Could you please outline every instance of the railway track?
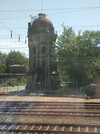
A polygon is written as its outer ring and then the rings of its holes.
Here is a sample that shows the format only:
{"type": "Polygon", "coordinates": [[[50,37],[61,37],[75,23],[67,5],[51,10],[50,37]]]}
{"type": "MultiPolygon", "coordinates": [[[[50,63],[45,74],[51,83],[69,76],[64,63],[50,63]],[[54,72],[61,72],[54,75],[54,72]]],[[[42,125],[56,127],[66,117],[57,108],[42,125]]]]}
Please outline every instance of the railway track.
{"type": "Polygon", "coordinates": [[[40,123],[42,124],[36,123],[0,123],[0,132],[13,133],[24,133],[22,134],[26,133],[39,134],[100,134],[100,125],[81,125],[65,124],[46,124],[40,123]]]}
{"type": "Polygon", "coordinates": [[[5,103],[1,102],[0,107],[0,115],[21,115],[28,116],[26,115],[31,116],[58,116],[79,117],[79,118],[82,117],[95,117],[99,118],[100,116],[100,103],[82,103],[78,102],[74,103],[70,102],[63,103],[59,102],[61,103],[54,102],[56,103],[52,102],[53,103],[49,102],[44,103],[46,102],[7,102],[5,103]]]}
{"type": "Polygon", "coordinates": [[[85,117],[83,118],[89,117],[100,118],[100,112],[99,114],[97,113],[89,113],[75,112],[67,112],[63,113],[65,112],[60,112],[60,113],[56,111],[52,112],[51,111],[47,112],[43,111],[38,112],[38,111],[33,112],[27,111],[29,112],[21,112],[19,111],[15,112],[11,111],[13,112],[4,112],[2,113],[1,111],[0,115],[4,115],[2,116],[9,115],[7,116],[12,115],[12,116],[16,115],[31,116],[55,116],[55,117],[59,116],[60,118],[60,116],[71,117],[80,117],[78,118],[83,117],[81,118],[85,117]]]}
{"type": "MultiPolygon", "coordinates": [[[[96,119],[96,118],[99,119],[100,117],[100,103],[92,103],[74,102],[8,102],[4,101],[6,102],[0,102],[0,117],[6,117],[6,118],[10,116],[21,118],[22,118],[21,116],[30,118],[31,119],[42,117],[43,118],[47,117],[54,118],[59,118],[61,119],[62,117],[66,118],[67,116],[70,120],[71,116],[74,120],[75,117],[79,119],[88,118],[91,122],[91,118],[96,119]]],[[[61,123],[63,124],[57,123],[43,123],[45,122],[39,123],[34,123],[36,122],[30,123],[21,123],[13,121],[14,122],[9,123],[1,121],[0,124],[0,134],[9,134],[9,133],[13,134],[17,133],[22,134],[26,133],[33,134],[100,134],[100,126],[98,122],[98,125],[87,125],[83,123],[81,124],[77,124],[77,122],[73,124],[69,123],[61,123]]]]}

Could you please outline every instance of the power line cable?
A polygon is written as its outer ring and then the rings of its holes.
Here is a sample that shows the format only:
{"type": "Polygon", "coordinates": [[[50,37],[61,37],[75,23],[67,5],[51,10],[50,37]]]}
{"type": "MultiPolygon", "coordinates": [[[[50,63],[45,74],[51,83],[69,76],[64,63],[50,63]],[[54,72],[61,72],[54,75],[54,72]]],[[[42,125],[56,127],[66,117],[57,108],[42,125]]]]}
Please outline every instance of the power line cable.
{"type": "Polygon", "coordinates": [[[10,47],[6,48],[2,47],[0,49],[20,49],[25,48],[23,49],[28,49],[28,47],[16,47],[8,48],[10,47]]]}
{"type": "MultiPolygon", "coordinates": [[[[19,43],[21,39],[21,35],[17,33],[6,25],[1,21],[0,22],[3,26],[9,30],[10,30],[10,36],[12,39],[13,33],[17,34],[19,43]]],[[[25,44],[26,42],[26,37],[28,36],[23,37],[25,38],[25,44]]]]}
{"type": "MultiPolygon", "coordinates": [[[[17,28],[15,29],[20,28],[27,28],[24,26],[25,27],[21,26],[20,26],[18,27],[9,27],[12,29],[13,28],[17,28]]],[[[0,27],[0,28],[4,28],[5,27],[0,27]]]]}
{"type": "MultiPolygon", "coordinates": [[[[65,8],[67,7],[63,8],[53,8],[49,9],[51,8],[47,9],[42,9],[45,10],[66,10],[79,9],[91,9],[100,8],[100,7],[79,7],[73,8],[75,7],[71,8],[65,8]]],[[[13,12],[11,13],[16,12],[22,12],[35,11],[41,11],[41,9],[30,9],[26,10],[22,9],[24,10],[0,10],[0,12],[13,12]]]]}
{"type": "Polygon", "coordinates": [[[65,11],[59,12],[48,14],[49,15],[61,14],[66,13],[70,13],[80,11],[92,9],[94,8],[82,8],[84,9],[80,8],[75,8],[77,9],[72,9],[72,11],[65,11]]]}
{"type": "Polygon", "coordinates": [[[0,19],[1,20],[8,20],[15,19],[19,19],[28,18],[30,16],[24,16],[20,17],[8,18],[0,19]]]}
{"type": "MultiPolygon", "coordinates": [[[[57,13],[46,14],[48,15],[62,14],[62,13],[71,13],[71,12],[80,11],[80,10],[89,10],[89,9],[100,8],[100,7],[80,7],[80,8],[57,8],[57,9],[44,9],[44,10],[67,10],[67,11],[57,12],[57,13]],[[68,10],[72,10],[72,11],[68,11],[68,10]]],[[[0,19],[0,20],[11,20],[11,19],[18,19],[19,18],[19,19],[28,18],[30,16],[14,17],[14,18],[4,18],[4,19],[0,19]]],[[[25,11],[25,10],[15,10],[15,11],[25,11]]],[[[10,10],[11,11],[13,12],[14,10],[10,10]]],[[[8,10],[9,11],[9,10],[8,10]]],[[[27,10],[26,11],[27,11],[27,10]]]]}
{"type": "MultiPolygon", "coordinates": [[[[11,32],[15,33],[15,35],[19,36],[20,34],[16,32],[6,25],[0,20],[0,23],[7,29],[11,31],[9,32],[13,31],[11,32]]],[[[26,35],[25,37],[27,37],[26,35]]]]}
{"type": "MultiPolygon", "coordinates": [[[[100,24],[96,24],[98,25],[70,25],[70,27],[73,27],[71,28],[76,27],[99,27],[100,25],[100,24]]],[[[60,26],[54,26],[57,28],[61,28],[62,29],[64,27],[60,26]]],[[[67,27],[66,25],[65,27],[67,27]]]]}
{"type": "MultiPolygon", "coordinates": [[[[11,29],[0,20],[0,23],[6,28],[11,31],[13,29],[11,29]]],[[[13,32],[18,35],[20,35],[14,31],[13,32]]]]}

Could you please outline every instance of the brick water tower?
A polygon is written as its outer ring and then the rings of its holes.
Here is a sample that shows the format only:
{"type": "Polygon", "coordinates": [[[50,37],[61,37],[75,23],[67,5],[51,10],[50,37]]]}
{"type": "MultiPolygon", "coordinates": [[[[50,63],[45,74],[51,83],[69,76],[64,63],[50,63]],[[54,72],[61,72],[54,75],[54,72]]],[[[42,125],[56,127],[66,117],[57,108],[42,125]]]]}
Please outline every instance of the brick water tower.
{"type": "Polygon", "coordinates": [[[56,60],[54,50],[54,46],[53,44],[56,40],[57,35],[54,29],[52,22],[48,19],[44,13],[40,13],[38,18],[37,18],[33,21],[30,23],[28,23],[28,38],[29,56],[29,66],[28,83],[28,90],[32,91],[33,90],[50,90],[54,88],[55,86],[56,81],[58,76],[57,71],[56,60]]]}

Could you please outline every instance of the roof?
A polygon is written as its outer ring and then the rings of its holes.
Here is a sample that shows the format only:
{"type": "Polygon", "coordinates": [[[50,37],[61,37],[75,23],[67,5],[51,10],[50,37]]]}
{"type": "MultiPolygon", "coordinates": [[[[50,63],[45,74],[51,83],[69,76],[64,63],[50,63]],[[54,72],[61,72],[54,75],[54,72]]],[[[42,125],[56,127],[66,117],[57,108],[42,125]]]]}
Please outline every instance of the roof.
{"type": "Polygon", "coordinates": [[[13,65],[8,66],[11,67],[21,67],[25,65],[15,64],[13,65]]]}
{"type": "Polygon", "coordinates": [[[42,13],[40,13],[38,18],[34,20],[32,24],[32,28],[36,29],[37,28],[46,28],[50,30],[54,29],[52,22],[47,18],[46,19],[46,15],[42,13]]]}

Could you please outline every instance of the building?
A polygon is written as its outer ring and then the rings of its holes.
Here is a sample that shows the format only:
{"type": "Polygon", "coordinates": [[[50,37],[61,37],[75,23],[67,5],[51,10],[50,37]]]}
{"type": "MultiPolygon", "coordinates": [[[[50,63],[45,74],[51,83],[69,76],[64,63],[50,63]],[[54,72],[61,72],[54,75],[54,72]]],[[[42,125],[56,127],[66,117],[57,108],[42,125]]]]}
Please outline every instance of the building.
{"type": "Polygon", "coordinates": [[[16,74],[22,73],[26,73],[26,66],[25,65],[13,64],[15,65],[10,65],[8,68],[8,73],[12,73],[15,74],[18,73],[16,74]]]}
{"type": "Polygon", "coordinates": [[[54,81],[57,80],[57,72],[56,61],[54,51],[53,42],[57,41],[56,40],[57,34],[54,29],[52,22],[48,19],[44,13],[40,13],[38,18],[37,18],[33,21],[30,23],[28,23],[28,38],[29,56],[29,66],[28,81],[28,85],[27,85],[29,90],[39,90],[37,89],[44,90],[48,90],[53,89],[55,83],[58,83],[54,81]]]}

